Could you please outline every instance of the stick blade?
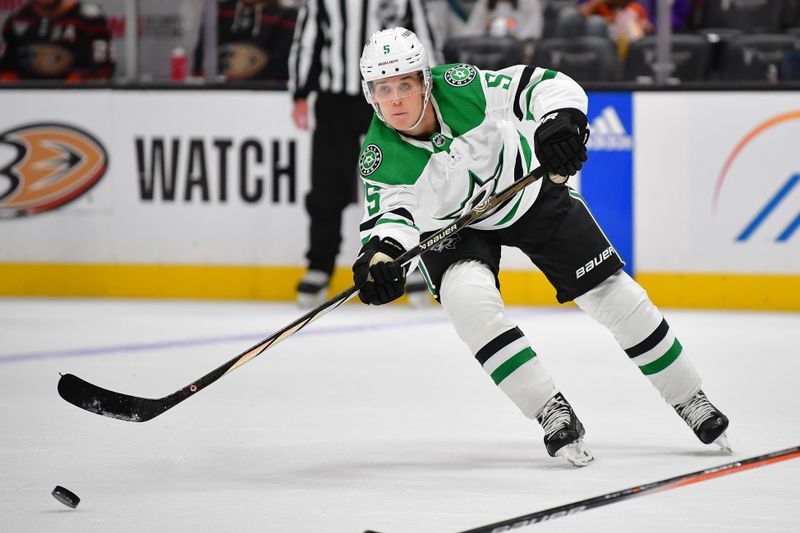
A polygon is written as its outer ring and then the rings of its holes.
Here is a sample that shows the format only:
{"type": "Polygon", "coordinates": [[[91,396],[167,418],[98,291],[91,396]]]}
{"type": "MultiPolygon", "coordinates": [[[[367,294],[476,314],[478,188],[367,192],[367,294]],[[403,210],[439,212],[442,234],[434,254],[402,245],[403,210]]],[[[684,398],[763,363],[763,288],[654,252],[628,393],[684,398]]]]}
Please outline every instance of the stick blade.
{"type": "Polygon", "coordinates": [[[62,374],[58,383],[58,391],[61,397],[68,402],[86,411],[111,418],[132,422],[143,422],[151,419],[167,410],[162,401],[158,400],[137,397],[119,393],[99,387],[71,374],[62,374]]]}

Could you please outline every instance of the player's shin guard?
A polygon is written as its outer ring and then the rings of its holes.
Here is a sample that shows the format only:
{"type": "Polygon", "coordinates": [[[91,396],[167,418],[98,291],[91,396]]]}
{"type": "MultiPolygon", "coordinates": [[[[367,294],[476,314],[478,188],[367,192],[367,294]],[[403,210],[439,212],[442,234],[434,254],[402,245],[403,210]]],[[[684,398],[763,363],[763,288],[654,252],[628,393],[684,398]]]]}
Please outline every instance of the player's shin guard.
{"type": "Polygon", "coordinates": [[[631,360],[659,391],[662,397],[671,405],[681,404],[691,398],[700,390],[701,384],[700,376],[683,352],[683,348],[666,321],[641,287],[623,271],[619,271],[593,289],[575,299],[575,303],[597,321],[609,329],[631,360]]]}
{"type": "Polygon", "coordinates": [[[440,291],[441,302],[457,332],[490,377],[527,417],[534,419],[546,403],[557,391],[550,375],[540,362],[521,330],[506,318],[503,303],[492,273],[483,263],[476,261],[464,261],[451,266],[443,276],[440,291]]]}

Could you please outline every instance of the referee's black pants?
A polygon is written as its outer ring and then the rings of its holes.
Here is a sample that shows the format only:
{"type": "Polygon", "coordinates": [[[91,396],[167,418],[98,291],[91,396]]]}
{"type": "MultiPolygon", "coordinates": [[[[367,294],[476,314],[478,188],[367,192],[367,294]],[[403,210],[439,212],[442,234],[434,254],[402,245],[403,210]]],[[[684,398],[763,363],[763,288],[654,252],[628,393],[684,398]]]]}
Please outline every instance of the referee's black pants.
{"type": "Polygon", "coordinates": [[[318,94],[315,106],[316,125],[312,137],[311,188],[305,199],[306,209],[310,217],[309,246],[306,256],[309,268],[332,274],[341,244],[342,213],[349,204],[358,201],[357,185],[358,181],[357,164],[360,148],[361,137],[366,133],[373,115],[373,109],[361,95],[355,96],[322,92],[318,94]]]}

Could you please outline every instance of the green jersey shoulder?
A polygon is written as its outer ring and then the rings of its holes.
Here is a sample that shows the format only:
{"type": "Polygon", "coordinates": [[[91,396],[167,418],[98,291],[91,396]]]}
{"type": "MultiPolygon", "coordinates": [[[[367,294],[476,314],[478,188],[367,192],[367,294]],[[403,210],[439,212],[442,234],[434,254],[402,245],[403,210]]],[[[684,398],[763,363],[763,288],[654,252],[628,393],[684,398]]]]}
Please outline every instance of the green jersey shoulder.
{"type": "Polygon", "coordinates": [[[360,176],[363,180],[391,185],[413,185],[419,179],[432,153],[404,141],[397,132],[385,124],[376,116],[374,116],[366,136],[358,162],[360,176]]]}
{"type": "MultiPolygon", "coordinates": [[[[422,174],[433,152],[407,142],[395,131],[374,115],[359,158],[359,173],[364,180],[389,185],[414,185],[422,174]]],[[[466,64],[449,64],[432,68],[432,97],[435,101],[443,120],[455,137],[462,135],[480,125],[486,119],[486,99],[479,77],[479,72],[476,67],[466,64]]]]}
{"type": "Polygon", "coordinates": [[[432,94],[436,101],[443,119],[452,132],[454,137],[461,136],[479,125],[486,119],[486,97],[480,79],[480,74],[477,68],[468,64],[447,64],[432,68],[432,94]]]}

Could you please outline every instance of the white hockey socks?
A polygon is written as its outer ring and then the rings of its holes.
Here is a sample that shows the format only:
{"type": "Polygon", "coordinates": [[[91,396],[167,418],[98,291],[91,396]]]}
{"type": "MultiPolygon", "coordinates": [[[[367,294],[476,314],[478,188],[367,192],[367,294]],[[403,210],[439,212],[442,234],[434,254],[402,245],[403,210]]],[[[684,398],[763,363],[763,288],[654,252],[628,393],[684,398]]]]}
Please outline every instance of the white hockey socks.
{"type": "Polygon", "coordinates": [[[545,404],[557,391],[550,375],[541,363],[520,329],[507,319],[500,294],[495,285],[494,274],[480,261],[464,261],[451,266],[443,276],[440,292],[442,305],[459,335],[491,378],[527,417],[534,419],[545,404]]]}
{"type": "Polygon", "coordinates": [[[676,405],[689,399],[699,391],[701,386],[700,376],[683,352],[683,348],[666,321],[641,287],[623,271],[619,271],[590,291],[575,299],[575,303],[597,321],[609,329],[631,360],[659,391],[662,397],[671,405],[676,405]]]}

